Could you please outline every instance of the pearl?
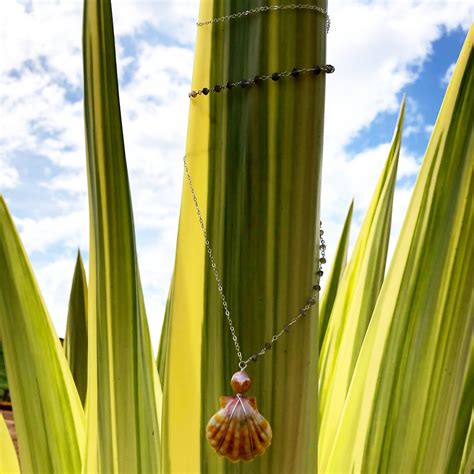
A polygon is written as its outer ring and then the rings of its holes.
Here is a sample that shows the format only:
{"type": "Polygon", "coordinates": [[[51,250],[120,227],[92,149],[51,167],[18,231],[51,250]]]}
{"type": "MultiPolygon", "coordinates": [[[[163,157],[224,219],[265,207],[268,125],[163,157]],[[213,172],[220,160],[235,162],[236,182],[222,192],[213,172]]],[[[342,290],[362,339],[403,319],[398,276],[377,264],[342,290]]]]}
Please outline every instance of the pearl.
{"type": "Polygon", "coordinates": [[[248,374],[244,371],[240,371],[233,374],[232,378],[230,383],[233,390],[237,393],[242,393],[247,392],[250,388],[252,383],[250,378],[248,374]]]}

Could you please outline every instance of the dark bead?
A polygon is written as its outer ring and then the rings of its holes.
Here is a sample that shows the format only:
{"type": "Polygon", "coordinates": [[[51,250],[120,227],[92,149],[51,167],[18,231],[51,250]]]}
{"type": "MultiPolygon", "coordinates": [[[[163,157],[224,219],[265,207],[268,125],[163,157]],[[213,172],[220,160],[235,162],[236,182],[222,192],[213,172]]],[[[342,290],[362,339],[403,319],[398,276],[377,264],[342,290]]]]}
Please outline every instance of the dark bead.
{"type": "Polygon", "coordinates": [[[250,84],[250,82],[246,80],[241,80],[239,83],[239,85],[243,88],[245,88],[249,86],[250,84]]]}
{"type": "Polygon", "coordinates": [[[271,343],[267,342],[266,342],[264,346],[266,350],[270,350],[272,346],[271,343]]]}
{"type": "Polygon", "coordinates": [[[188,96],[193,98],[197,96],[197,92],[196,91],[192,91],[188,94],[190,95],[188,96]]]}
{"type": "Polygon", "coordinates": [[[329,74],[334,72],[335,71],[335,67],[331,65],[326,65],[324,68],[326,73],[330,73],[329,74]]]}
{"type": "Polygon", "coordinates": [[[287,332],[289,332],[290,328],[290,325],[289,327],[288,325],[284,327],[284,331],[287,332]]]}
{"type": "Polygon", "coordinates": [[[324,272],[321,270],[320,269],[317,273],[317,275],[322,276],[323,276],[324,272]]]}
{"type": "Polygon", "coordinates": [[[293,68],[291,72],[291,74],[293,77],[297,77],[300,73],[300,72],[297,68],[293,68]]]}
{"type": "Polygon", "coordinates": [[[323,257],[319,259],[320,263],[325,264],[326,263],[326,259],[323,257]]]}
{"type": "Polygon", "coordinates": [[[277,72],[276,72],[272,74],[271,79],[274,81],[278,81],[280,77],[280,74],[277,72]]]}
{"type": "Polygon", "coordinates": [[[324,232],[321,228],[320,232],[320,236],[321,236],[325,233],[324,232]]]}
{"type": "Polygon", "coordinates": [[[319,66],[315,66],[312,71],[313,73],[313,74],[317,75],[321,72],[321,68],[319,66]]]}
{"type": "Polygon", "coordinates": [[[259,357],[255,354],[251,356],[251,360],[254,362],[256,362],[258,358],[259,357]]]}
{"type": "Polygon", "coordinates": [[[218,85],[215,85],[213,89],[215,93],[216,92],[218,93],[222,90],[222,86],[218,85]]]}
{"type": "Polygon", "coordinates": [[[253,80],[254,83],[257,84],[261,83],[263,80],[261,76],[257,75],[256,75],[253,80]]]}
{"type": "Polygon", "coordinates": [[[209,90],[208,88],[204,88],[203,87],[202,92],[204,95],[208,95],[210,91],[209,90]]]}
{"type": "Polygon", "coordinates": [[[231,89],[233,86],[233,85],[229,80],[226,85],[227,89],[231,89]]]}
{"type": "Polygon", "coordinates": [[[320,285],[317,285],[317,284],[313,286],[313,290],[318,291],[322,290],[321,289],[320,285]]]}

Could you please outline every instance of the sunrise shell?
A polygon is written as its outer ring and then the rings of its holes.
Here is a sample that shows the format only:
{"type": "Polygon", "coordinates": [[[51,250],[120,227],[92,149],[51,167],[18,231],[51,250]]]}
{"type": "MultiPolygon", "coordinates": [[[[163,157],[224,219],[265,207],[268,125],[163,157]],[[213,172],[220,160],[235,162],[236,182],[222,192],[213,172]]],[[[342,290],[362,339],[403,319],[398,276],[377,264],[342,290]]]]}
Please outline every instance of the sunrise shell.
{"type": "Polygon", "coordinates": [[[222,456],[233,462],[243,461],[249,461],[264,453],[271,443],[272,431],[268,422],[257,410],[255,397],[245,397],[238,394],[231,397],[220,397],[221,408],[209,421],[207,425],[207,437],[213,449],[222,456]]]}

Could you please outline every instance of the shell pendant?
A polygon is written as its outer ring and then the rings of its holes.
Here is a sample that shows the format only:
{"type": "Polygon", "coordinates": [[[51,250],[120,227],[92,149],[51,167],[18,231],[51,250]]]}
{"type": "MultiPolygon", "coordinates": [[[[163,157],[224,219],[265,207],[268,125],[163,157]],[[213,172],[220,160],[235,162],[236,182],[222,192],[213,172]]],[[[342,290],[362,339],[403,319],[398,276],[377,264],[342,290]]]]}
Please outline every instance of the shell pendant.
{"type": "Polygon", "coordinates": [[[207,437],[212,448],[220,455],[233,462],[253,460],[257,455],[262,455],[271,444],[272,431],[268,422],[258,411],[255,397],[245,397],[241,394],[250,389],[251,379],[245,371],[239,371],[234,374],[231,380],[231,386],[237,395],[220,397],[221,409],[209,420],[206,430],[207,437]]]}

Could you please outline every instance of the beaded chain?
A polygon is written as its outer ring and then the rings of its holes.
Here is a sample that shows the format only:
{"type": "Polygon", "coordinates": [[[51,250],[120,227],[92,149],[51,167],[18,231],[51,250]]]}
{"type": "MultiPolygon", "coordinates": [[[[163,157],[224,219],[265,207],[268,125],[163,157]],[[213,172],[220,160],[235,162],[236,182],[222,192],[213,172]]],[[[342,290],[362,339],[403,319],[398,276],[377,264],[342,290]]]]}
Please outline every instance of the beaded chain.
{"type": "Polygon", "coordinates": [[[331,22],[327,11],[322,8],[315,5],[301,4],[292,4],[288,5],[280,5],[264,6],[219,17],[203,21],[199,21],[195,24],[199,27],[244,17],[255,14],[272,11],[295,10],[306,10],[320,13],[326,17],[326,31],[329,32],[331,22]]]}
{"type": "Polygon", "coordinates": [[[226,84],[218,84],[212,87],[205,87],[197,90],[193,90],[187,95],[191,98],[195,98],[200,95],[207,95],[212,92],[214,93],[218,93],[225,90],[229,90],[236,87],[247,88],[251,86],[256,85],[269,80],[277,81],[281,78],[291,77],[296,78],[301,75],[310,73],[317,75],[323,72],[327,74],[332,74],[335,70],[335,66],[329,65],[317,66],[310,68],[294,68],[290,71],[276,72],[264,75],[257,75],[250,79],[245,79],[235,82],[228,81],[226,84]]]}
{"type": "MultiPolygon", "coordinates": [[[[236,350],[239,361],[238,365],[241,370],[245,370],[249,362],[255,362],[268,351],[272,348],[272,346],[281,336],[289,331],[292,325],[296,323],[299,319],[305,316],[310,309],[317,301],[317,295],[321,289],[320,284],[320,280],[323,274],[323,266],[326,262],[325,253],[326,249],[326,245],[323,237],[324,231],[320,228],[320,253],[318,263],[318,269],[316,273],[316,282],[312,288],[312,293],[306,303],[292,319],[278,332],[271,337],[270,341],[266,342],[260,350],[244,360],[235,330],[234,325],[223,289],[223,285],[215,262],[213,253],[195,191],[190,173],[187,165],[186,156],[183,159],[185,173],[197,214],[211,266],[218,288],[225,314],[236,350]]],[[[320,227],[323,222],[320,221],[320,227]]]]}

